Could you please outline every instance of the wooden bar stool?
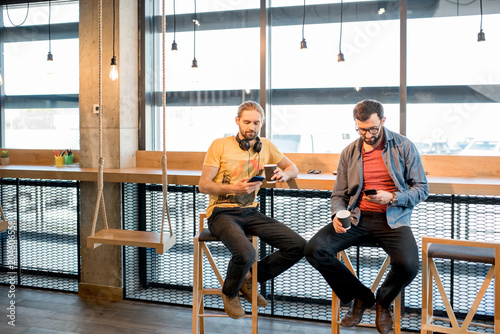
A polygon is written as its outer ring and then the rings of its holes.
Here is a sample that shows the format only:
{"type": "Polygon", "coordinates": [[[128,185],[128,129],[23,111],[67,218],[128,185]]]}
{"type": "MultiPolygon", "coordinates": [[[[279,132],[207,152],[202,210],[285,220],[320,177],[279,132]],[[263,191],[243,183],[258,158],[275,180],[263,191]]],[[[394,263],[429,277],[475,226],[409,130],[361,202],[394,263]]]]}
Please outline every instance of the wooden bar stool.
{"type": "Polygon", "coordinates": [[[434,331],[442,333],[480,333],[475,331],[469,330],[470,325],[476,325],[482,327],[494,328],[494,333],[500,333],[500,267],[496,262],[500,257],[500,243],[484,242],[479,242],[464,240],[445,239],[422,236],[422,300],[421,333],[431,333],[434,331]],[[457,319],[442,282],[434,260],[434,258],[466,261],[474,263],[479,263],[492,264],[474,300],[464,321],[458,321],[457,319]],[[480,303],[482,300],[491,282],[495,276],[494,291],[494,322],[493,326],[484,323],[478,324],[472,321],[480,303]],[[433,307],[433,280],[439,292],[443,303],[446,310],[447,318],[434,316],[433,307]],[[434,320],[439,320],[446,324],[445,326],[438,325],[434,320]]]}
{"type": "MultiPolygon", "coordinates": [[[[331,334],[340,334],[340,301],[332,289],[332,304],[331,327],[331,334]]],[[[393,328],[394,334],[401,334],[401,294],[399,294],[394,301],[393,304],[394,309],[393,314],[393,328]]],[[[386,256],[385,260],[380,268],[376,277],[371,287],[372,292],[375,292],[382,278],[390,264],[390,257],[386,256]]],[[[350,260],[345,251],[341,251],[336,255],[339,260],[343,259],[345,264],[350,271],[355,275],[355,271],[350,260]]],[[[375,327],[375,324],[360,323],[359,326],[375,327]]]]}
{"type": "MultiPolygon", "coordinates": [[[[199,217],[199,230],[194,239],[193,293],[193,303],[192,330],[193,334],[199,333],[205,333],[204,317],[227,317],[227,314],[213,313],[206,313],[204,307],[204,295],[222,295],[223,279],[213,258],[207,243],[220,241],[211,234],[208,228],[204,228],[204,222],[206,218],[206,213],[201,213],[199,217]],[[220,285],[220,288],[205,288],[203,280],[203,256],[207,259],[220,285]]],[[[258,320],[257,297],[258,284],[257,279],[257,266],[258,254],[257,249],[258,241],[256,236],[248,236],[251,241],[256,253],[256,259],[252,266],[252,310],[251,314],[244,317],[252,317],[252,325],[251,334],[258,334],[258,320]]]]}

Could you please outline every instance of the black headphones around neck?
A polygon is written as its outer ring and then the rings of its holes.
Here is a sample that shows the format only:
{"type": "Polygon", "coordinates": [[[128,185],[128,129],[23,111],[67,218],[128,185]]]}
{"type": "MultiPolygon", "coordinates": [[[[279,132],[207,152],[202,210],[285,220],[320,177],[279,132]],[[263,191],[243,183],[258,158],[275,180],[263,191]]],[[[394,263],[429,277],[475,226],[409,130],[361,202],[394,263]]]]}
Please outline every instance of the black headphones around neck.
{"type": "MultiPolygon", "coordinates": [[[[236,140],[238,143],[240,148],[244,151],[248,151],[251,147],[250,143],[248,140],[239,138],[239,134],[236,134],[235,136],[236,140]]],[[[262,142],[261,142],[259,137],[256,137],[254,145],[253,144],[253,149],[255,153],[260,153],[260,152],[262,149],[262,142]]]]}

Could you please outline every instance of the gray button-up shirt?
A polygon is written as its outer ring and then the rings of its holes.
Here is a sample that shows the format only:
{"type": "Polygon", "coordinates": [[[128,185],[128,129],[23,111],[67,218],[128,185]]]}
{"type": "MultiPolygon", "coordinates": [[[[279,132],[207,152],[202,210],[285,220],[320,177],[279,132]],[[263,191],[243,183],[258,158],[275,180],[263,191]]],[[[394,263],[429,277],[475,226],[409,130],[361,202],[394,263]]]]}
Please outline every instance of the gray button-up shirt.
{"type": "MultiPolygon", "coordinates": [[[[397,206],[388,205],[386,213],[388,225],[394,229],[401,226],[410,226],[413,208],[428,197],[429,193],[428,184],[419,153],[414,144],[405,137],[389,130],[384,127],[385,146],[382,152],[382,158],[390,176],[398,190],[395,193],[398,199],[397,206]]],[[[347,209],[351,211],[351,215],[359,219],[361,213],[356,204],[361,192],[363,182],[362,139],[360,138],[346,147],[341,154],[337,169],[337,175],[331,198],[331,205],[332,219],[338,211],[347,209]]]]}

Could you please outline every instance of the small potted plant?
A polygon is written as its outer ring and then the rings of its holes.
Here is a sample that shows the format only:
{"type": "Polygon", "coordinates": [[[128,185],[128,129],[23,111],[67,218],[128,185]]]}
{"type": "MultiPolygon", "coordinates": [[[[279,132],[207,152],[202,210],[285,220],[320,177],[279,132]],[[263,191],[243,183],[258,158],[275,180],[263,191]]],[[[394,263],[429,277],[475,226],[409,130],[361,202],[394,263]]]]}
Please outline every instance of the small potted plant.
{"type": "Polygon", "coordinates": [[[9,163],[9,159],[8,150],[2,150],[0,154],[0,164],[3,165],[8,165],[9,163]]]}

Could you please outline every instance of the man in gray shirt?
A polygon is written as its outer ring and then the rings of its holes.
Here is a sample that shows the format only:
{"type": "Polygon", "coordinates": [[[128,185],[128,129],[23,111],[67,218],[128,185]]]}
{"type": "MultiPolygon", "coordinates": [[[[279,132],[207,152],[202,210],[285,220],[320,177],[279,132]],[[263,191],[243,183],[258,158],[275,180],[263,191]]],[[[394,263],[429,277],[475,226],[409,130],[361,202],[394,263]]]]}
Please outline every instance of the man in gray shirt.
{"type": "Polygon", "coordinates": [[[388,333],[392,327],[392,318],[389,308],[392,302],[402,290],[406,286],[415,278],[419,267],[418,248],[410,226],[412,210],[416,205],[427,198],[429,192],[428,185],[419,153],[413,143],[405,137],[389,130],[384,127],[385,120],[383,107],[380,102],[372,100],[363,100],[354,107],[353,115],[360,138],[346,147],[341,154],[337,170],[337,176],[331,199],[332,222],[323,227],[307,244],[305,250],[305,257],[323,276],[342,302],[347,303],[354,300],[350,310],[341,321],[341,326],[348,327],[357,325],[361,320],[364,311],[376,303],[376,328],[381,333],[388,333]],[[377,291],[376,296],[351,273],[343,263],[336,258],[335,254],[347,248],[363,243],[378,243],[391,258],[391,269],[383,283],[377,291]],[[347,231],[336,216],[337,212],[348,209],[352,225],[347,231]],[[375,194],[369,195],[364,192],[369,189],[375,189],[375,194]]]}

